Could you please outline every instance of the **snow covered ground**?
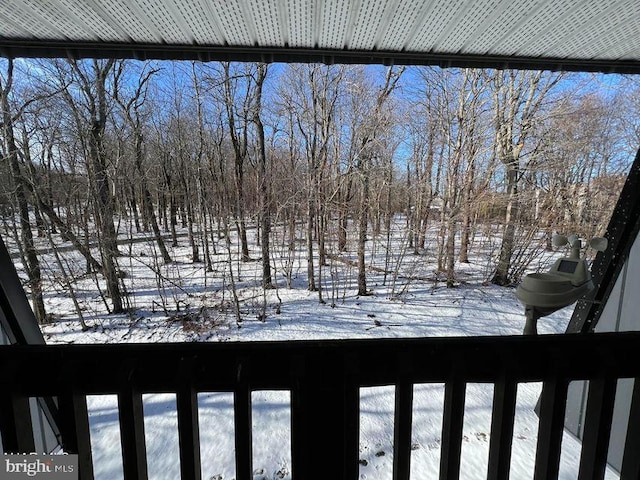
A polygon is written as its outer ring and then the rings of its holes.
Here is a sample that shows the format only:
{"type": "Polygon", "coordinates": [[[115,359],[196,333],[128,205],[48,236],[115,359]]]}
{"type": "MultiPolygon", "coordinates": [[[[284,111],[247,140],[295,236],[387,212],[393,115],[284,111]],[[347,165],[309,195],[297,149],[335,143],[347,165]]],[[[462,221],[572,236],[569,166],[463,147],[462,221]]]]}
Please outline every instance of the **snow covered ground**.
{"type": "MultiPolygon", "coordinates": [[[[62,255],[67,273],[71,274],[80,312],[89,329],[81,331],[78,310],[71,301],[68,289],[51,254],[42,255],[46,280],[44,303],[55,321],[43,329],[48,341],[54,343],[94,343],[127,342],[295,340],[307,339],[437,336],[514,335],[522,332],[522,308],[516,301],[513,289],[488,285],[499,249],[499,235],[477,232],[470,253],[470,262],[456,265],[457,288],[448,289],[436,267],[434,232],[422,255],[414,255],[407,246],[406,230],[400,218],[389,243],[384,234],[372,237],[366,259],[368,264],[367,283],[372,295],[356,297],[355,245],[343,253],[330,251],[321,281],[316,274],[316,282],[322,289],[322,303],[318,293],[307,291],[306,261],[302,242],[293,253],[275,237],[271,263],[276,289],[263,291],[261,287],[261,266],[258,247],[250,252],[254,262],[238,262],[237,242],[229,256],[220,242],[212,259],[212,270],[208,271],[204,263],[192,263],[187,239],[182,235],[179,247],[168,246],[174,262],[164,265],[158,262],[154,241],[123,244],[118,262],[128,315],[107,315],[108,300],[102,277],[85,273],[85,262],[74,251],[64,251],[62,255]],[[242,321],[239,327],[235,321],[229,268],[233,270],[242,321]],[[288,271],[291,289],[285,278],[288,271]]],[[[540,240],[530,246],[534,258],[528,271],[545,270],[560,253],[544,251],[540,240]]],[[[563,332],[568,312],[540,320],[541,333],[563,332]]],[[[23,268],[16,259],[19,272],[23,268]]]]}
{"type": "MultiPolygon", "coordinates": [[[[275,249],[273,262],[278,288],[264,293],[260,288],[260,262],[239,263],[235,254],[231,256],[243,322],[235,323],[225,250],[219,246],[212,273],[203,264],[190,262],[186,239],[170,251],[175,261],[168,265],[156,265],[153,242],[123,245],[119,265],[128,295],[128,315],[106,315],[105,302],[96,289],[96,279],[82,273],[82,263],[73,252],[65,253],[68,268],[75,276],[74,287],[88,331],[81,331],[78,314],[60,278],[51,272],[45,302],[56,321],[42,329],[48,343],[241,341],[497,335],[520,335],[524,325],[523,308],[515,299],[514,290],[486,284],[497,249],[497,238],[477,235],[470,263],[458,265],[459,287],[448,290],[437,276],[431,257],[408,254],[401,231],[387,247],[383,238],[370,241],[368,284],[373,294],[361,298],[355,295],[355,267],[331,259],[324,269],[323,294],[326,303],[318,302],[318,293],[306,290],[306,266],[298,253],[291,260],[286,249],[275,249]],[[292,288],[287,288],[284,275],[287,264],[291,269],[292,288]],[[158,271],[164,280],[158,283],[158,271]]],[[[252,394],[254,434],[253,443],[254,480],[291,479],[289,392],[257,391],[252,394]]],[[[360,479],[391,479],[394,394],[393,387],[361,388],[360,451],[360,479]]],[[[233,435],[233,401],[231,393],[200,393],[199,414],[203,479],[230,480],[235,478],[233,435]]],[[[415,385],[411,470],[414,480],[438,478],[444,385],[440,384],[415,385]]],[[[150,479],[179,479],[176,407],[174,394],[144,395],[145,425],[150,479]]],[[[486,479],[493,385],[471,384],[467,386],[461,471],[462,479],[486,479]]],[[[113,396],[88,397],[96,479],[122,479],[122,469],[116,400],[113,396]]],[[[541,390],[541,384],[520,384],[518,390],[518,405],[514,431],[511,479],[533,478],[538,419],[533,410],[541,390]]],[[[563,439],[560,479],[576,479],[581,443],[567,433],[563,439]]],[[[540,334],[563,333],[571,314],[570,308],[539,320],[540,334]]],[[[540,251],[531,269],[545,269],[556,255],[540,251]]],[[[618,478],[613,471],[606,472],[608,479],[618,478]]],[[[52,257],[44,260],[54,266],[52,257]]]]}

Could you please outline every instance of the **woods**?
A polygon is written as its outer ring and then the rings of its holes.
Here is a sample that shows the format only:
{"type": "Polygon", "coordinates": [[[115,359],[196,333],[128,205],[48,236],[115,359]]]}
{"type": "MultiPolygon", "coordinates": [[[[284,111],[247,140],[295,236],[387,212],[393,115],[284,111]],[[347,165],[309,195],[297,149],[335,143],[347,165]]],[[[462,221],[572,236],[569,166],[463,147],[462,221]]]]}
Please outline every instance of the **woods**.
{"type": "Polygon", "coordinates": [[[189,246],[189,262],[203,266],[206,278],[222,296],[216,308],[232,311],[238,323],[243,321],[242,291],[251,263],[260,262],[260,277],[255,284],[262,296],[262,319],[266,314],[266,292],[283,288],[307,288],[322,303],[334,304],[347,284],[358,296],[369,295],[368,272],[378,268],[394,292],[403,292],[411,281],[443,282],[449,288],[462,283],[457,270],[474,256],[486,255],[486,277],[475,280],[508,286],[518,282],[534,256],[549,248],[553,231],[570,232],[589,237],[603,233],[637,143],[637,82],[617,76],[608,89],[598,86],[597,78],[574,74],[435,68],[215,63],[53,60],[3,60],[0,64],[0,105],[2,109],[0,201],[3,239],[14,247],[38,321],[49,321],[42,289],[57,284],[73,297],[78,316],[83,318],[75,287],[81,282],[92,283],[107,313],[131,312],[136,307],[136,285],[126,264],[142,263],[154,273],[155,303],[168,315],[185,307],[167,292],[180,287],[175,248],[189,246]],[[151,241],[152,254],[142,257],[133,250],[134,239],[151,241]],[[428,277],[411,272],[421,263],[434,265],[428,277]],[[48,260],[48,248],[56,251],[55,263],[48,260]]]}

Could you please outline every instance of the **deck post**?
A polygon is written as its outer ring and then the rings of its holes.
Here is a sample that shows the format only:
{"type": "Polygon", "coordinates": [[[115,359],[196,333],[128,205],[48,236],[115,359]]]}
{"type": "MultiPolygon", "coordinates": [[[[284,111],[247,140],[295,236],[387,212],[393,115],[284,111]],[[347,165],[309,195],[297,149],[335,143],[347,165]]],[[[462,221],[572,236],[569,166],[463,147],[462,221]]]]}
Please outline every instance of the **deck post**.
{"type": "Polygon", "coordinates": [[[359,394],[359,389],[354,381],[350,381],[355,366],[349,355],[321,355],[313,354],[295,362],[294,380],[295,386],[292,391],[292,460],[293,478],[302,478],[310,480],[323,480],[327,478],[355,479],[358,475],[359,394]]]}

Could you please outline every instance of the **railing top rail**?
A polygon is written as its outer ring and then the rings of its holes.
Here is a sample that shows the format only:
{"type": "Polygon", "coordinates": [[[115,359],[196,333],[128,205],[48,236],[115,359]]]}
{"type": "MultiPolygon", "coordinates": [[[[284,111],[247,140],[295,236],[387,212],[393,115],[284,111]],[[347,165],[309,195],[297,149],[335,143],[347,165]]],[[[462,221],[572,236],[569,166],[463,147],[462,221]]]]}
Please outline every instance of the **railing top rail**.
{"type": "Polygon", "coordinates": [[[276,342],[68,345],[16,345],[0,347],[0,383],[9,384],[14,388],[35,395],[71,389],[89,393],[108,393],[120,390],[123,384],[133,384],[142,391],[175,391],[186,382],[199,391],[216,390],[232,390],[240,381],[248,382],[251,389],[290,389],[298,379],[321,372],[326,381],[348,377],[361,386],[394,384],[401,380],[416,383],[444,382],[456,377],[468,382],[494,382],[507,377],[517,382],[538,381],[550,378],[585,379],[607,376],[621,378],[640,376],[640,332],[498,337],[453,337],[439,338],[324,340],[276,342]]]}

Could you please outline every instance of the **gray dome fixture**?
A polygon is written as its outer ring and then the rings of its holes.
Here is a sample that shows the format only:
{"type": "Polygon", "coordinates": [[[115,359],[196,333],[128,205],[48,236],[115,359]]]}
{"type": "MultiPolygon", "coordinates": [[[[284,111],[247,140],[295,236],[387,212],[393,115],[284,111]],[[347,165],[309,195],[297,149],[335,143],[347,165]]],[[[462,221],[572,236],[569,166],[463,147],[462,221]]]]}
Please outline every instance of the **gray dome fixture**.
{"type": "MultiPolygon", "coordinates": [[[[589,269],[585,258],[580,258],[580,252],[582,248],[582,241],[575,235],[566,236],[562,235],[553,235],[553,245],[557,247],[568,245],[572,251],[569,256],[556,260],[548,272],[527,274],[514,293],[518,299],[525,307],[525,313],[526,321],[523,334],[528,335],[537,335],[537,320],[573,303],[594,288],[589,269]]],[[[598,251],[604,251],[607,247],[607,238],[597,237],[589,241],[589,246],[598,251]]]]}

